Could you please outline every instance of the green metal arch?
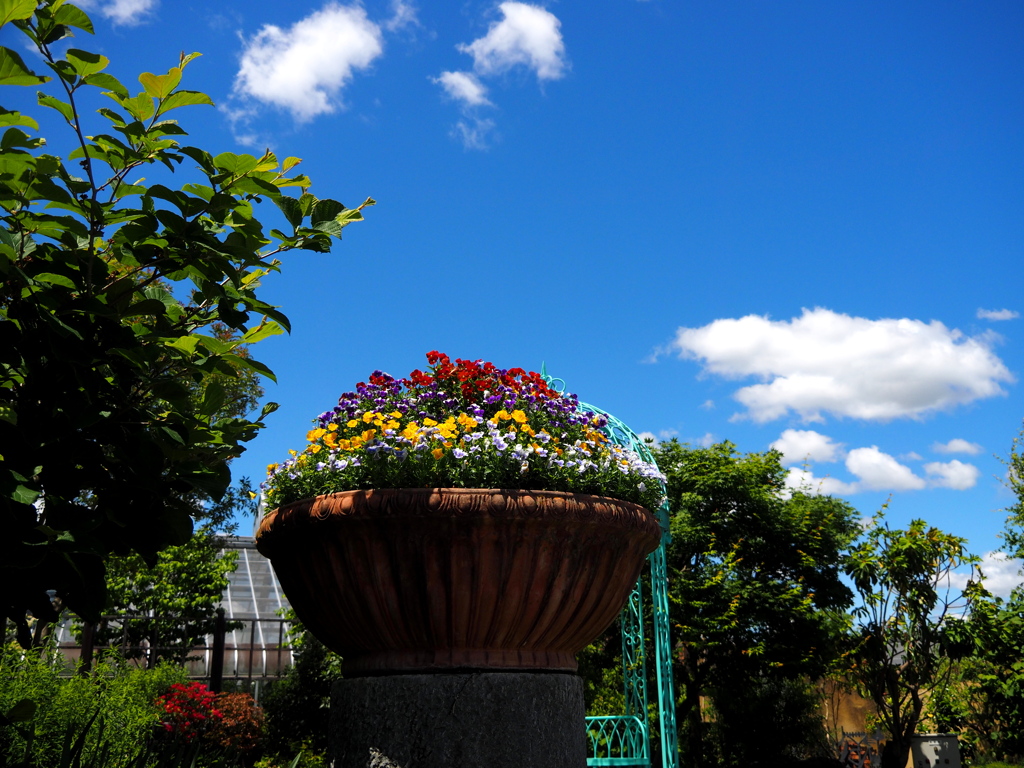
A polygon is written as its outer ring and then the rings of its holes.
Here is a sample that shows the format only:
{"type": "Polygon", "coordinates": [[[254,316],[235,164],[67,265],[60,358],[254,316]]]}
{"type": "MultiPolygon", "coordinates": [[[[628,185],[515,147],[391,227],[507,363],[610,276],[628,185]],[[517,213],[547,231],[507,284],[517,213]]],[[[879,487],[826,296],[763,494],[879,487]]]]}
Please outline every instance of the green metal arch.
{"type": "MultiPolygon", "coordinates": [[[[625,714],[587,718],[588,743],[590,750],[588,766],[651,766],[648,746],[650,741],[645,648],[644,642],[642,578],[636,584],[621,615],[623,676],[626,710],[625,714]]],[[[666,546],[669,541],[669,508],[667,500],[657,512],[662,529],[662,537],[658,547],[649,557],[651,583],[657,690],[657,705],[661,746],[662,768],[679,768],[679,759],[672,665],[667,582],[666,546]]],[[[607,424],[602,430],[612,442],[634,451],[646,461],[657,464],[649,445],[621,420],[603,409],[579,401],[579,408],[607,417],[607,424]]],[[[565,391],[565,380],[549,376],[542,364],[541,374],[550,386],[559,392],[565,391]]]]}

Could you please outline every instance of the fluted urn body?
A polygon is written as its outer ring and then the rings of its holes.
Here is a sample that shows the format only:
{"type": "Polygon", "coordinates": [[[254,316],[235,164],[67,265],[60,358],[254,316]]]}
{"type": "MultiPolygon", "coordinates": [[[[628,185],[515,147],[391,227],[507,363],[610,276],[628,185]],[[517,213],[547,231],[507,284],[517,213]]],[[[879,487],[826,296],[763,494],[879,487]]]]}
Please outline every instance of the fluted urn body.
{"type": "Polygon", "coordinates": [[[285,505],[265,517],[256,536],[258,549],[271,560],[286,595],[303,624],[328,647],[343,656],[345,676],[482,669],[575,671],[575,654],[608,627],[626,601],[648,554],[656,548],[661,532],[655,516],[636,504],[603,497],[552,491],[417,488],[341,492],[285,505]]]}

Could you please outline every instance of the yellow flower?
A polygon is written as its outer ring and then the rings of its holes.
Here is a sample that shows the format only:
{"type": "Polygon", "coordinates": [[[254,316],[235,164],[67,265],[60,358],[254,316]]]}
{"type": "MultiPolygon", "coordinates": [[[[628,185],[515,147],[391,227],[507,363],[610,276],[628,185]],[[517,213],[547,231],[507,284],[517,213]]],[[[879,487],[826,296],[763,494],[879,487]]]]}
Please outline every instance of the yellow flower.
{"type": "Polygon", "coordinates": [[[431,452],[436,461],[441,459],[444,453],[443,449],[439,448],[436,448],[431,452]]]}
{"type": "Polygon", "coordinates": [[[470,430],[476,427],[477,425],[475,418],[471,417],[464,413],[460,413],[460,414],[457,420],[459,424],[465,428],[466,430],[470,430]]]}
{"type": "Polygon", "coordinates": [[[308,449],[310,453],[316,454],[317,453],[321,450],[322,446],[321,446],[317,444],[313,445],[311,445],[308,449]]]}
{"type": "Polygon", "coordinates": [[[367,424],[371,422],[378,414],[369,411],[364,413],[362,417],[362,421],[367,424]]]}
{"type": "Polygon", "coordinates": [[[376,434],[376,429],[368,429],[363,432],[361,436],[362,441],[371,441],[376,434]]]}
{"type": "Polygon", "coordinates": [[[267,473],[271,473],[277,469],[279,465],[277,463],[267,464],[267,473]]]}
{"type": "Polygon", "coordinates": [[[437,426],[438,422],[430,418],[425,418],[423,422],[424,426],[430,427],[437,426]]]}
{"type": "Polygon", "coordinates": [[[397,411],[390,412],[389,417],[393,419],[400,419],[403,415],[401,412],[396,410],[397,411]]]}
{"type": "Polygon", "coordinates": [[[336,445],[337,441],[337,436],[333,433],[328,433],[324,438],[324,442],[328,447],[333,449],[336,445]]]}
{"type": "Polygon", "coordinates": [[[516,409],[510,414],[510,418],[520,424],[525,424],[527,420],[526,414],[522,410],[516,409]]]}
{"type": "Polygon", "coordinates": [[[291,449],[288,451],[291,456],[295,456],[297,455],[297,451],[292,449],[291,449]]]}
{"type": "Polygon", "coordinates": [[[317,440],[326,434],[326,430],[321,428],[317,428],[308,432],[306,437],[309,442],[313,442],[317,440]]]}
{"type": "Polygon", "coordinates": [[[529,435],[533,437],[536,433],[529,425],[524,423],[520,428],[520,431],[529,435]]]}
{"type": "Polygon", "coordinates": [[[338,428],[338,424],[333,422],[329,424],[327,429],[331,432],[335,432],[338,428]]]}
{"type": "Polygon", "coordinates": [[[396,420],[392,420],[387,422],[383,425],[385,429],[396,430],[401,426],[400,422],[396,420]]]}
{"type": "Polygon", "coordinates": [[[359,422],[359,421],[355,419],[351,419],[353,420],[348,421],[346,425],[349,428],[354,428],[358,426],[359,422]]]}

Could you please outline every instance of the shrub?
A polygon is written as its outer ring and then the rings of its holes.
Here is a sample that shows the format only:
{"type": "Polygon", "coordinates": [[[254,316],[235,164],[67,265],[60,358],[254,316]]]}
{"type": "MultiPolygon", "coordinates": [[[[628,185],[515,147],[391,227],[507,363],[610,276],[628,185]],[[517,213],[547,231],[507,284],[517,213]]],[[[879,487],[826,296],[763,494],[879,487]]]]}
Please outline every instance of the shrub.
{"type": "Polygon", "coordinates": [[[63,658],[53,645],[25,652],[12,642],[0,651],[0,712],[8,712],[20,701],[30,700],[36,706],[32,719],[18,728],[7,727],[0,742],[0,764],[36,766],[46,768],[61,765],[61,756],[70,735],[85,734],[81,753],[83,765],[104,764],[108,766],[124,765],[137,758],[161,719],[152,702],[173,684],[185,682],[186,674],[182,667],[168,664],[147,670],[131,667],[112,659],[103,660],[89,676],[75,675],[68,678],[63,658]]]}
{"type": "Polygon", "coordinates": [[[241,692],[218,694],[215,701],[216,711],[220,713],[220,718],[215,720],[206,735],[207,740],[224,750],[227,754],[246,756],[256,751],[261,744],[265,731],[265,716],[250,694],[241,692]]]}

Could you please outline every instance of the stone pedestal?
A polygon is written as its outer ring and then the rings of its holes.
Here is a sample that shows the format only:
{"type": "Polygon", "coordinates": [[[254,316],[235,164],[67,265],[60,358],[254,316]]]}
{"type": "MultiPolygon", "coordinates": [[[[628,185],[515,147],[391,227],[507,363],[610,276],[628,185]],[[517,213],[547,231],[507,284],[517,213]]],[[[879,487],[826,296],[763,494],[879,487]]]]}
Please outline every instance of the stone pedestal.
{"type": "Polygon", "coordinates": [[[482,672],[478,673],[397,675],[338,680],[332,691],[329,755],[335,768],[586,768],[586,741],[582,681],[576,675],[557,673],[482,672]]]}

